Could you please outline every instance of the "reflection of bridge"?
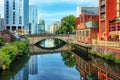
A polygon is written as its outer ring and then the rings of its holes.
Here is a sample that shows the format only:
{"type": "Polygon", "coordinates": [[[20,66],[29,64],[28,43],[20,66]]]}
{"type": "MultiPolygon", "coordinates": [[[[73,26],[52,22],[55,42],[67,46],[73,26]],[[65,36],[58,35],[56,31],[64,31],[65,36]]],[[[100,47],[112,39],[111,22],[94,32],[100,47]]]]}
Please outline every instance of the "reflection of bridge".
{"type": "Polygon", "coordinates": [[[75,40],[75,36],[74,35],[62,34],[55,34],[57,35],[53,34],[47,34],[43,35],[29,35],[28,38],[30,42],[30,44],[34,44],[40,41],[45,39],[56,38],[62,40],[66,42],[69,40],[71,41],[75,40]]]}
{"type": "Polygon", "coordinates": [[[51,53],[62,52],[67,51],[71,48],[69,47],[71,46],[65,45],[63,47],[56,49],[48,50],[46,49],[42,49],[34,45],[32,45],[31,44],[30,49],[31,54],[38,54],[47,53],[51,53]]]}

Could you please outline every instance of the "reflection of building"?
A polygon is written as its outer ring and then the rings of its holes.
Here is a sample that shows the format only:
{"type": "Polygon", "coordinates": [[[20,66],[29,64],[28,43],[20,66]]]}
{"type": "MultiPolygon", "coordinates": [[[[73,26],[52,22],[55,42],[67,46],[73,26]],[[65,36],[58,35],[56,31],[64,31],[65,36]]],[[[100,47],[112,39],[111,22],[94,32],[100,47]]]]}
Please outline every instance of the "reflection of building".
{"type": "Polygon", "coordinates": [[[98,70],[94,67],[96,66],[93,66],[90,60],[85,61],[84,59],[77,55],[76,56],[76,67],[77,69],[80,73],[81,79],[79,80],[94,80],[95,79],[96,80],[97,78],[97,73],[96,75],[97,71],[98,70]]]}
{"type": "Polygon", "coordinates": [[[28,80],[28,64],[26,64],[24,68],[15,75],[14,78],[10,79],[11,80],[28,80]]]}
{"type": "Polygon", "coordinates": [[[29,33],[32,34],[37,34],[38,32],[38,17],[37,10],[37,6],[33,5],[29,5],[29,33]]]}
{"type": "Polygon", "coordinates": [[[44,46],[49,48],[51,47],[54,47],[55,46],[54,41],[54,39],[47,39],[45,42],[46,45],[44,46]]]}
{"type": "MultiPolygon", "coordinates": [[[[92,43],[92,38],[96,38],[97,36],[99,26],[98,21],[99,23],[98,19],[99,20],[98,14],[94,14],[86,13],[88,14],[84,13],[82,13],[79,15],[80,16],[76,18],[76,35],[77,41],[87,43],[92,43]]],[[[96,7],[93,11],[90,12],[98,11],[96,7]]],[[[89,10],[89,7],[88,8],[89,10]]]]}
{"type": "Polygon", "coordinates": [[[33,75],[38,74],[38,61],[37,63],[38,58],[37,55],[33,55],[35,56],[31,56],[31,57],[28,64],[29,66],[28,65],[29,70],[29,74],[33,75]]]}
{"type": "Polygon", "coordinates": [[[4,0],[4,6],[5,4],[4,8],[4,12],[5,10],[4,15],[4,24],[6,29],[11,31],[15,31],[20,34],[28,33],[27,32],[28,28],[29,14],[29,0],[4,0]]]}
{"type": "Polygon", "coordinates": [[[108,63],[104,62],[106,61],[100,60],[102,59],[91,55],[87,56],[85,56],[89,54],[84,55],[86,54],[84,53],[79,53],[79,56],[77,53],[76,58],[76,67],[79,72],[80,72],[80,77],[81,75],[82,80],[90,80],[88,79],[97,80],[119,80],[120,78],[120,67],[118,66],[112,65],[108,63]],[[90,58],[92,60],[87,60],[90,58]]]}
{"type": "Polygon", "coordinates": [[[38,34],[44,34],[45,32],[45,21],[41,19],[39,19],[38,28],[38,34]]]}

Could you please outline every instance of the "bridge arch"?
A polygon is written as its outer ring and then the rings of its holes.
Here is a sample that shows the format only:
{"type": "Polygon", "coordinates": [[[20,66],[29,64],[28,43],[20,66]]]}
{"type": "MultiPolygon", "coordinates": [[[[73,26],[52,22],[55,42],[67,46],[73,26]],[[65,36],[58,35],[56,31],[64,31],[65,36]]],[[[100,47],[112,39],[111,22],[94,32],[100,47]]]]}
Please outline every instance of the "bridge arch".
{"type": "MultiPolygon", "coordinates": [[[[55,43],[55,46],[51,47],[44,47],[40,45],[42,41],[47,40],[45,39],[41,40],[41,41],[36,43],[35,45],[40,48],[49,50],[53,49],[52,50],[60,48],[64,46],[65,44],[66,46],[66,42],[62,40],[59,39],[58,41],[60,41],[60,43],[55,43]]],[[[53,38],[56,39],[58,38],[53,38]]],[[[47,39],[49,39],[48,37],[47,39]]],[[[48,40],[48,42],[49,42],[49,41],[48,40]]]]}
{"type": "Polygon", "coordinates": [[[74,37],[70,35],[71,36],[65,35],[31,35],[33,36],[28,36],[28,38],[30,42],[30,44],[33,44],[31,45],[35,44],[40,41],[44,39],[51,39],[49,38],[53,39],[51,38],[56,38],[61,40],[67,43],[68,41],[68,39],[73,40],[74,38],[74,37]]]}

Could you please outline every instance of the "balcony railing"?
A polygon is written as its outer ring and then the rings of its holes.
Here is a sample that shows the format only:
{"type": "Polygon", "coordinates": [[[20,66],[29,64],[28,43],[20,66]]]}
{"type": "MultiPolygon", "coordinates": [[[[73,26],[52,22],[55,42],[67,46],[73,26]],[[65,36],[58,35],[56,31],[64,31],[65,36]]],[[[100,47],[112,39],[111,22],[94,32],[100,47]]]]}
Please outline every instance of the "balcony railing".
{"type": "Polygon", "coordinates": [[[98,23],[97,21],[88,21],[90,22],[86,22],[86,27],[89,28],[97,28],[99,24],[98,23]]]}
{"type": "Polygon", "coordinates": [[[101,9],[101,13],[105,13],[105,9],[101,9]]]}
{"type": "Polygon", "coordinates": [[[100,5],[102,6],[105,5],[105,0],[103,0],[100,5]]]}

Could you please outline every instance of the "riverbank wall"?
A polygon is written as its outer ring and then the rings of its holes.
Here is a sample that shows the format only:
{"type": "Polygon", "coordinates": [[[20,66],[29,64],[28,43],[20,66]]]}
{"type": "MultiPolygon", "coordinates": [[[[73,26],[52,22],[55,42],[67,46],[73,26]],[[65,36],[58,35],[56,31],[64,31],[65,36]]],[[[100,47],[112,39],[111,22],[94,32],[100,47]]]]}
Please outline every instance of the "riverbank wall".
{"type": "Polygon", "coordinates": [[[120,48],[108,47],[96,45],[88,44],[81,43],[77,44],[79,43],[72,43],[74,42],[70,43],[70,45],[71,45],[75,48],[79,50],[81,53],[81,51],[86,52],[89,54],[95,55],[107,60],[109,60],[116,63],[120,64],[120,48]]]}

